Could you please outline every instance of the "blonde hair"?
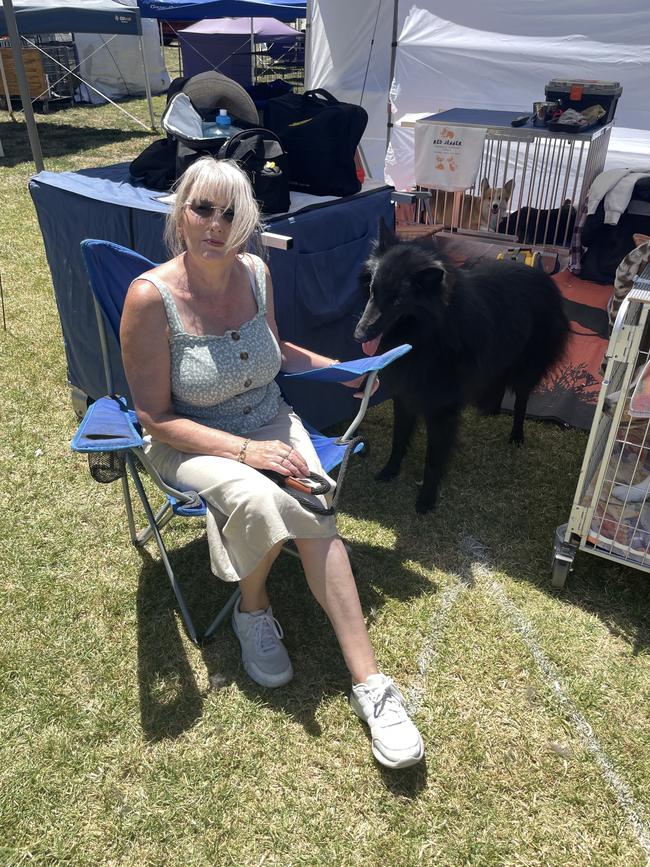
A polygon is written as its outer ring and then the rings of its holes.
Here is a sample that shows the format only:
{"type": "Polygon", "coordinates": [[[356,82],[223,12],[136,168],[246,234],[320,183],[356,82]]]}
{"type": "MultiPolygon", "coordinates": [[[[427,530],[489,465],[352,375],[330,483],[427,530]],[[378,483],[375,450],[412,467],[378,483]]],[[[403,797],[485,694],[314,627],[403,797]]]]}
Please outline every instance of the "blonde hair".
{"type": "Polygon", "coordinates": [[[216,160],[210,156],[205,156],[190,165],[174,187],[175,202],[166,219],[164,239],[171,254],[175,256],[186,250],[186,245],[180,229],[182,214],[188,202],[204,202],[217,203],[225,209],[232,209],[234,213],[230,234],[225,248],[228,253],[233,250],[243,252],[252,238],[261,231],[259,208],[255,200],[249,179],[233,160],[216,160]]]}

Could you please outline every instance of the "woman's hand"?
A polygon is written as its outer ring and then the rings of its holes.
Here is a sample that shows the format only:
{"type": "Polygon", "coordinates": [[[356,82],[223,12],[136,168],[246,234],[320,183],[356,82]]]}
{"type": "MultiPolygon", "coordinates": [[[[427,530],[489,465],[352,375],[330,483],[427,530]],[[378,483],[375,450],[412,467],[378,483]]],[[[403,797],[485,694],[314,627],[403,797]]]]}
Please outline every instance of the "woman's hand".
{"type": "MultiPolygon", "coordinates": [[[[367,376],[366,374],[353,380],[340,383],[347,387],[361,389],[365,383],[367,376]]],[[[373,384],[371,392],[371,396],[375,394],[380,384],[378,375],[373,384]]],[[[363,390],[355,392],[353,396],[360,399],[363,398],[364,394],[363,390]]]]}
{"type": "Polygon", "coordinates": [[[309,469],[305,460],[299,452],[289,445],[280,441],[260,441],[250,440],[247,447],[245,457],[245,463],[254,468],[262,470],[271,470],[286,476],[301,477],[309,477],[309,469]]]}

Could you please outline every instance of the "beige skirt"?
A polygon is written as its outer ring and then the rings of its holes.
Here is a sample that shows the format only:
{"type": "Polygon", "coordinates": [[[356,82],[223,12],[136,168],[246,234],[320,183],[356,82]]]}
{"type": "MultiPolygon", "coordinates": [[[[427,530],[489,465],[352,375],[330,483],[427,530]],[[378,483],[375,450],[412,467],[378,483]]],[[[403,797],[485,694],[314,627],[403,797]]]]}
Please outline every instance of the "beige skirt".
{"type": "MultiPolygon", "coordinates": [[[[163,479],[178,490],[196,490],[207,503],[207,531],[212,571],[224,581],[236,582],[249,575],[278,542],[290,539],[313,538],[330,538],[337,535],[335,517],[318,515],[308,510],[278,485],[252,467],[228,458],[192,454],[181,452],[168,445],[151,440],[146,448],[148,456],[163,479]]],[[[279,440],[297,449],[305,459],[311,471],[329,478],[323,471],[311,441],[299,418],[283,400],[275,419],[247,435],[254,440],[279,440]]],[[[313,497],[322,505],[329,505],[327,497],[313,497]]]]}

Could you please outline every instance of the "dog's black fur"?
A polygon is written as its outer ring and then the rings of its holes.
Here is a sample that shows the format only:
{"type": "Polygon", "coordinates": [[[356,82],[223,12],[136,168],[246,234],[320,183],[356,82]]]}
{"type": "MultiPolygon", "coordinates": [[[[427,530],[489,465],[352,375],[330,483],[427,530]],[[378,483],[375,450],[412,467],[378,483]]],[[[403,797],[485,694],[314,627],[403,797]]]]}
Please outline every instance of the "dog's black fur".
{"type": "Polygon", "coordinates": [[[418,416],[423,416],[428,430],[423,485],[416,502],[416,510],[423,514],[434,507],[440,482],[455,441],[460,413],[465,404],[473,404],[484,413],[499,413],[506,388],[515,392],[514,418],[510,441],[519,445],[524,441],[523,427],[528,396],[564,353],[569,331],[559,290],[549,276],[528,266],[510,261],[482,262],[469,270],[455,269],[442,258],[433,239],[400,242],[382,221],[376,248],[363,269],[361,280],[370,297],[355,331],[355,338],[363,343],[382,336],[377,350],[382,352],[408,342],[414,349],[382,371],[382,379],[393,394],[394,424],[391,457],[376,479],[386,481],[397,476],[418,416]]]}
{"type": "Polygon", "coordinates": [[[566,199],[561,208],[547,209],[539,209],[532,207],[524,207],[501,220],[498,226],[498,232],[508,234],[514,234],[516,229],[518,243],[540,244],[563,244],[565,237],[570,243],[576,219],[576,210],[571,203],[571,199],[566,199]]]}

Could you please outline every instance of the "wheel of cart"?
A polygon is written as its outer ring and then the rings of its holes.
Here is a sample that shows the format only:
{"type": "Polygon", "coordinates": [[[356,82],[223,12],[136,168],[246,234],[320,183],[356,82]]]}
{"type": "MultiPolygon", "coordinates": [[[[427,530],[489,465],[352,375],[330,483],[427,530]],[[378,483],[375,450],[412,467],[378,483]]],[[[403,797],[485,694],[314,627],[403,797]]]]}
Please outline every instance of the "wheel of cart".
{"type": "Polygon", "coordinates": [[[573,567],[573,561],[578,548],[577,544],[566,540],[568,524],[563,524],[558,527],[556,531],[556,536],[551,565],[551,576],[552,586],[557,589],[562,589],[570,572],[573,567]]]}

